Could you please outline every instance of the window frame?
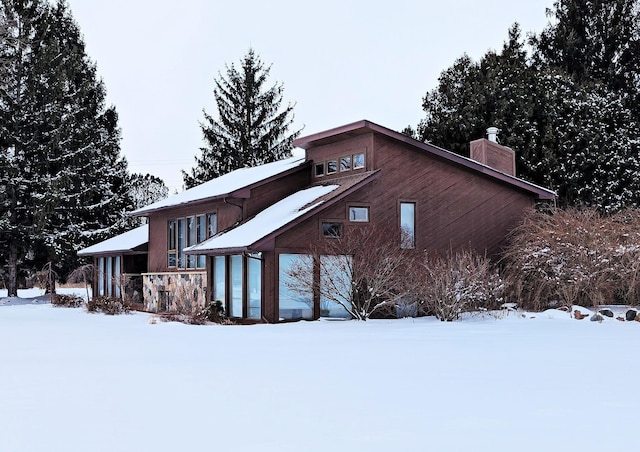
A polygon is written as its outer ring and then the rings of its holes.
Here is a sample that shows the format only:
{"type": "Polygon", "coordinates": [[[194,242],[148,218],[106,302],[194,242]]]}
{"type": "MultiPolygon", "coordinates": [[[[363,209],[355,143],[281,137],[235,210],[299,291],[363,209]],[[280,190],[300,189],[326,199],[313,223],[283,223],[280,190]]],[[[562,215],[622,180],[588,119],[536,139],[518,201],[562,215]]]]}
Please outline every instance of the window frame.
{"type": "Polygon", "coordinates": [[[328,160],[326,163],[326,175],[329,175],[334,174],[338,172],[338,160],[336,159],[331,159],[333,160],[328,160]],[[332,171],[330,168],[333,164],[334,168],[332,171]]]}
{"type": "Polygon", "coordinates": [[[366,154],[363,150],[362,152],[356,152],[352,154],[352,168],[353,170],[362,169],[366,167],[366,154]],[[356,161],[356,156],[362,156],[362,164],[357,166],[356,161]]]}
{"type": "Polygon", "coordinates": [[[213,212],[203,213],[167,219],[167,259],[166,264],[168,269],[185,270],[201,270],[206,268],[206,255],[184,255],[184,248],[195,245],[211,237],[217,233],[217,211],[213,212]],[[181,244],[180,233],[181,229],[184,236],[181,244]],[[214,220],[215,222],[214,228],[211,227],[214,220]],[[200,221],[204,220],[204,226],[200,221]],[[174,261],[172,265],[172,258],[174,261]]]}
{"type": "Polygon", "coordinates": [[[347,206],[346,217],[350,223],[369,223],[371,220],[371,210],[369,205],[349,204],[347,206]],[[351,216],[352,209],[366,209],[366,219],[362,220],[352,219],[352,214],[351,216]]]}
{"type": "Polygon", "coordinates": [[[321,238],[330,239],[339,239],[343,237],[344,233],[344,220],[332,220],[326,219],[328,220],[320,220],[320,225],[319,230],[321,238]],[[325,234],[325,225],[329,225],[338,226],[339,234],[325,234]]]}
{"type": "Polygon", "coordinates": [[[314,177],[324,177],[326,174],[326,164],[325,162],[321,162],[319,163],[315,163],[314,168],[314,177]],[[320,173],[319,174],[318,169],[322,169],[320,173]]]}
{"type": "Polygon", "coordinates": [[[398,224],[400,236],[400,249],[416,249],[417,245],[417,201],[413,200],[399,200],[398,205],[398,224]],[[410,242],[407,242],[406,238],[404,237],[403,232],[405,229],[403,226],[403,205],[413,205],[413,210],[412,214],[413,218],[413,222],[410,236],[410,242]]]}

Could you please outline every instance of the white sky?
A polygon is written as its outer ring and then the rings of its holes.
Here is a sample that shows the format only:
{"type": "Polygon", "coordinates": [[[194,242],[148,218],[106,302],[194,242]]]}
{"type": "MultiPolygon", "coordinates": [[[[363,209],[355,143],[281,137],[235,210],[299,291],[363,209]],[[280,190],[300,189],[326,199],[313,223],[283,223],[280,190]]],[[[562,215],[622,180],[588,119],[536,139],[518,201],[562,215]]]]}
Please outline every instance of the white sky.
{"type": "Polygon", "coordinates": [[[237,63],[251,45],[266,64],[272,64],[270,85],[277,81],[284,83],[285,102],[295,102],[295,125],[306,135],[366,118],[394,130],[417,124],[423,115],[421,105],[423,94],[436,87],[438,75],[465,52],[476,59],[488,50],[501,48],[511,24],[517,20],[525,32],[541,30],[546,23],[545,9],[552,6],[553,0],[396,0],[392,2],[353,0],[329,0],[310,2],[283,0],[183,0],[179,2],[162,0],[67,0],[84,35],[89,56],[96,62],[107,89],[109,102],[117,106],[122,132],[122,150],[132,172],[150,173],[163,179],[172,191],[182,185],[181,169],[190,170],[203,143],[199,123],[203,118],[202,109],[216,115],[212,92],[214,78],[228,63],[237,63]]]}

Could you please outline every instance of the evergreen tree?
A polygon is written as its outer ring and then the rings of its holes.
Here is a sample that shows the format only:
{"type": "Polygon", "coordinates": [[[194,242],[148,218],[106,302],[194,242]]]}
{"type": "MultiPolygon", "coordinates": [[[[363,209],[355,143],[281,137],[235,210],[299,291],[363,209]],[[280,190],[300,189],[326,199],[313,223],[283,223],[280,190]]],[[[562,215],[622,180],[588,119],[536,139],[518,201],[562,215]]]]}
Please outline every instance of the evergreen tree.
{"type": "Polygon", "coordinates": [[[300,131],[289,132],[293,119],[293,105],[289,104],[281,109],[283,97],[283,85],[277,83],[269,88],[265,87],[271,67],[266,67],[252,48],[248,52],[243,58],[239,70],[232,64],[226,67],[226,78],[221,73],[215,81],[214,96],[218,112],[217,119],[204,112],[204,122],[200,124],[205,142],[205,147],[201,148],[201,157],[196,157],[196,164],[189,173],[183,171],[183,178],[187,189],[239,168],[254,166],[278,160],[291,155],[292,141],[298,136],[300,131]]]}
{"type": "Polygon", "coordinates": [[[130,196],[133,204],[133,209],[141,208],[168,197],[169,190],[162,179],[149,174],[142,175],[142,174],[135,173],[130,176],[128,184],[130,196]]]}
{"type": "Polygon", "coordinates": [[[119,155],[120,134],[115,109],[105,107],[105,88],[97,77],[95,66],[86,55],[81,34],[64,1],[59,0],[54,6],[43,0],[1,0],[2,15],[8,18],[7,38],[0,42],[0,51],[5,62],[2,71],[3,88],[0,92],[0,107],[5,113],[0,136],[3,165],[0,176],[6,187],[0,198],[5,213],[0,221],[0,244],[8,247],[7,267],[10,292],[15,293],[18,269],[29,271],[38,270],[47,262],[53,262],[58,273],[63,275],[76,265],[76,251],[90,243],[121,231],[129,221],[123,213],[132,206],[126,186],[127,164],[119,155]]]}
{"type": "Polygon", "coordinates": [[[633,95],[632,101],[639,100],[637,96],[640,89],[640,2],[636,0],[557,0],[548,14],[553,20],[535,41],[541,56],[548,65],[559,68],[569,75],[578,83],[589,83],[595,81],[605,84],[609,89],[633,95]]]}
{"type": "Polygon", "coordinates": [[[468,141],[483,136],[485,127],[496,126],[501,129],[501,143],[515,149],[518,175],[532,182],[558,190],[560,205],[590,205],[607,212],[640,205],[640,157],[638,143],[640,80],[638,73],[638,11],[640,1],[617,0],[612,2],[577,0],[558,0],[551,14],[556,20],[538,37],[531,37],[532,53],[528,54],[517,27],[512,27],[501,53],[488,52],[477,64],[465,56],[442,74],[437,88],[425,95],[423,107],[427,115],[418,128],[419,138],[468,156],[468,141]]]}

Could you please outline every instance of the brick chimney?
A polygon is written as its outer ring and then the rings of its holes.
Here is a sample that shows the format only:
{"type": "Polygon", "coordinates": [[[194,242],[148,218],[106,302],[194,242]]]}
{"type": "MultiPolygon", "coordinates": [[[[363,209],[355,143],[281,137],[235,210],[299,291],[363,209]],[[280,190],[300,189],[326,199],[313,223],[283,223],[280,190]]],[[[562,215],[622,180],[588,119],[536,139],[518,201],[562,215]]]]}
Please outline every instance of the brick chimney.
{"type": "Polygon", "coordinates": [[[491,127],[487,129],[488,139],[480,139],[470,142],[470,158],[491,167],[499,171],[512,176],[516,176],[515,159],[515,152],[510,148],[503,146],[498,143],[497,135],[499,131],[496,127],[491,127]]]}

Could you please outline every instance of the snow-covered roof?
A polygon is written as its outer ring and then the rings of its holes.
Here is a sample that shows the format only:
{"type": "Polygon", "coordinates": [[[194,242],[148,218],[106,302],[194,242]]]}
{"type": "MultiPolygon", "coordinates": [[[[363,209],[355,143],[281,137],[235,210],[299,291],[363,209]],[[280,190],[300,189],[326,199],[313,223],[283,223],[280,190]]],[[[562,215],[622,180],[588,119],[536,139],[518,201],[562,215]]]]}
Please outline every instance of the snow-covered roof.
{"type": "Polygon", "coordinates": [[[132,215],[144,215],[150,212],[191,202],[209,199],[231,194],[236,191],[270,178],[305,164],[305,160],[304,156],[295,156],[286,159],[254,167],[242,168],[231,172],[187,190],[136,210],[132,212],[132,215]]]}
{"type": "Polygon", "coordinates": [[[205,252],[216,250],[244,249],[277,230],[325,202],[321,197],[337,189],[341,185],[328,185],[324,186],[313,186],[295,193],[267,208],[248,221],[234,228],[219,234],[201,243],[185,249],[189,253],[205,252]]]}
{"type": "Polygon", "coordinates": [[[117,253],[131,251],[147,243],[149,239],[148,224],[146,224],[119,235],[93,245],[78,251],[77,254],[80,256],[86,256],[111,253],[115,254],[117,253]]]}

